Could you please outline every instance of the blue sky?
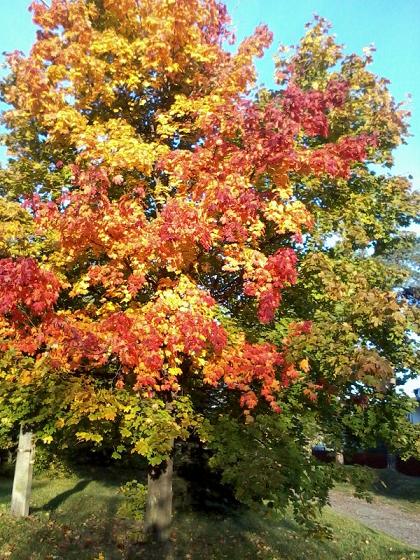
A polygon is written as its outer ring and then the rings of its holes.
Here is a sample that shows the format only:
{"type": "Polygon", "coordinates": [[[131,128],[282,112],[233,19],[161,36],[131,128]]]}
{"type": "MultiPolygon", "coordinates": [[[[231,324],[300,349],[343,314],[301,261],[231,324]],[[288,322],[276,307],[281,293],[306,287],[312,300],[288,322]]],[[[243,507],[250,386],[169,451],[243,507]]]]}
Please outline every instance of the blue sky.
{"type": "Polygon", "coordinates": [[[373,42],[377,49],[371,69],[378,75],[388,78],[391,82],[390,89],[395,98],[399,101],[404,100],[409,92],[413,95],[409,108],[412,112],[411,123],[411,137],[407,146],[400,147],[396,153],[396,172],[405,175],[412,175],[418,187],[420,187],[420,0],[295,0],[294,2],[281,0],[228,0],[227,4],[239,39],[250,33],[258,23],[266,23],[274,33],[273,45],[264,60],[257,62],[261,81],[268,86],[272,85],[273,65],[272,58],[276,51],[279,43],[296,44],[303,33],[305,24],[316,13],[328,19],[333,25],[332,32],[336,34],[338,42],[346,45],[346,53],[361,53],[362,48],[373,42]]]}
{"type": "MultiPolygon", "coordinates": [[[[256,62],[261,82],[270,87],[273,83],[273,57],[280,43],[295,44],[303,34],[305,24],[316,13],[330,20],[338,41],[346,45],[346,52],[360,52],[364,46],[374,43],[377,49],[371,69],[377,74],[390,80],[390,90],[398,101],[404,100],[409,92],[412,96],[409,108],[412,113],[410,130],[412,135],[407,144],[396,149],[394,172],[403,175],[412,175],[415,186],[420,189],[420,0],[294,0],[227,0],[227,4],[238,39],[250,34],[259,23],[266,23],[274,33],[274,42],[264,59],[256,62]]],[[[0,0],[0,53],[17,49],[28,52],[35,36],[35,30],[28,9],[29,0],[0,0]]],[[[419,381],[410,383],[410,388],[419,385],[419,381]]]]}

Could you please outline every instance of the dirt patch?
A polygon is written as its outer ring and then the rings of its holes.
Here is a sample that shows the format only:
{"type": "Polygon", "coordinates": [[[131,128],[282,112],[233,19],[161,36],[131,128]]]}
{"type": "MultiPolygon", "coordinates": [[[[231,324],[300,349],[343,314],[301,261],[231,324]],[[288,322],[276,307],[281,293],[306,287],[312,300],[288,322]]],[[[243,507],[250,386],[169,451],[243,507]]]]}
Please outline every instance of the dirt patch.
{"type": "Polygon", "coordinates": [[[397,507],[382,502],[376,499],[371,503],[369,503],[344,493],[335,490],[330,493],[330,500],[332,508],[339,513],[352,518],[369,527],[383,532],[391,536],[416,548],[420,549],[420,515],[404,512],[397,507]]]}

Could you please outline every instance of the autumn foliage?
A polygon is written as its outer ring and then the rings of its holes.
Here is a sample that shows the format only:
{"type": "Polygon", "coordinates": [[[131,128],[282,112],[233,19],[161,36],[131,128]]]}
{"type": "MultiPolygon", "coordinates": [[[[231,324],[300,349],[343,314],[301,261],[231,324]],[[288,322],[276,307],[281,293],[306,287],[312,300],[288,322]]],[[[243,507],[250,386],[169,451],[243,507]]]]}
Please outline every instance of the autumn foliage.
{"type": "MultiPolygon", "coordinates": [[[[173,403],[188,396],[189,380],[213,387],[233,389],[247,414],[260,403],[279,413],[278,398],[284,388],[307,375],[308,360],[292,364],[281,345],[250,340],[240,326],[232,327],[236,306],[244,301],[254,305],[260,324],[270,324],[281,305],[283,291],[297,283],[297,246],[313,226],[313,215],[293,193],[293,185],[302,179],[347,180],[354,166],[370,157],[380,140],[374,130],[352,132],[334,125],[352,111],[351,82],[338,72],[309,88],[301,83],[301,67],[290,64],[278,72],[278,89],[271,94],[254,95],[255,73],[253,58],[261,56],[273,37],[264,25],[231,52],[225,45],[234,42],[225,6],[215,0],[102,0],[52,0],[50,8],[38,0],[32,3],[33,18],[38,27],[37,38],[28,57],[16,51],[7,56],[11,74],[2,85],[3,99],[12,107],[3,114],[11,160],[1,176],[6,199],[22,206],[31,218],[30,233],[8,230],[0,261],[0,350],[33,360],[33,373],[79,380],[68,407],[112,421],[116,414],[115,391],[128,391],[140,401],[158,399],[173,403]],[[28,239],[39,248],[36,255],[28,252],[28,239]],[[107,394],[96,391],[97,383],[106,386],[107,394]]],[[[310,325],[291,324],[289,337],[297,336],[310,325]]],[[[88,430],[78,436],[89,439],[88,430]]],[[[32,382],[26,370],[25,383],[32,382]]]]}

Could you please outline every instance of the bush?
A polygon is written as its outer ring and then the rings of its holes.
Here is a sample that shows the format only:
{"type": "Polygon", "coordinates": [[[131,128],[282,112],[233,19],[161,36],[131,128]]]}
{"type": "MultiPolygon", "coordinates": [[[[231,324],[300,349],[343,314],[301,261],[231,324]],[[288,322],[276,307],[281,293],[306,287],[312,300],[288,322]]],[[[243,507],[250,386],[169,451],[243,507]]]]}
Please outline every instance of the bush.
{"type": "Polygon", "coordinates": [[[118,516],[125,518],[137,520],[143,520],[144,517],[147,499],[147,486],[138,482],[137,480],[131,480],[119,488],[119,493],[123,495],[125,499],[124,500],[118,511],[118,516]]]}
{"type": "Polygon", "coordinates": [[[15,463],[15,458],[16,452],[9,449],[5,450],[0,450],[0,476],[9,477],[13,475],[15,463]]]}
{"type": "Polygon", "coordinates": [[[71,466],[67,458],[59,453],[57,453],[55,449],[51,448],[47,445],[40,442],[37,442],[35,451],[34,474],[41,475],[48,473],[53,473],[55,478],[62,478],[74,474],[74,470],[71,466]]]}

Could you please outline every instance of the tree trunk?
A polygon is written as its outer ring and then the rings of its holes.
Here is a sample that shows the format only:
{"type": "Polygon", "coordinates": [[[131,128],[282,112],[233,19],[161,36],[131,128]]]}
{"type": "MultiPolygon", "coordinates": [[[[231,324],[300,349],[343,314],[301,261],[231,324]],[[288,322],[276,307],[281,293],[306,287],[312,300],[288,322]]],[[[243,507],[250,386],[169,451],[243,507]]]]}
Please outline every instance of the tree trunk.
{"type": "Polygon", "coordinates": [[[155,467],[150,467],[148,478],[148,494],[145,518],[145,532],[160,542],[165,542],[169,539],[172,516],[172,489],[173,467],[173,461],[172,457],[163,463],[155,467]]]}
{"type": "Polygon", "coordinates": [[[32,432],[24,432],[23,426],[21,426],[19,438],[18,450],[16,462],[13,486],[11,506],[11,512],[14,516],[21,517],[26,517],[29,513],[29,505],[31,492],[33,467],[35,451],[35,446],[32,432]]]}

